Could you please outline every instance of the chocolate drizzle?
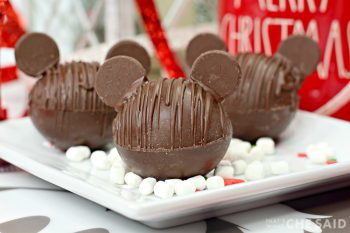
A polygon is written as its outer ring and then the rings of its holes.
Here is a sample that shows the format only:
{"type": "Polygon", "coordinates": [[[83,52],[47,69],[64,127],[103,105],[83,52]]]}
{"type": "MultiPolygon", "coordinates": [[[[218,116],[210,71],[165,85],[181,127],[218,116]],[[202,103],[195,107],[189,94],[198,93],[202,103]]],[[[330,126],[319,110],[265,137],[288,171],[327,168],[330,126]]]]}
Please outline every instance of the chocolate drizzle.
{"type": "Polygon", "coordinates": [[[242,80],[238,88],[238,91],[233,93],[231,102],[239,112],[248,111],[268,110],[285,106],[296,107],[298,100],[296,92],[303,80],[303,76],[299,69],[291,64],[288,60],[281,57],[270,57],[260,54],[243,53],[236,55],[236,59],[241,67],[242,73],[242,80]]]}
{"type": "Polygon", "coordinates": [[[230,134],[230,127],[224,126],[225,119],[223,111],[220,104],[216,101],[210,93],[206,91],[198,84],[189,80],[181,79],[167,79],[161,78],[154,81],[148,81],[137,87],[135,94],[129,97],[126,101],[122,110],[118,113],[114,124],[115,140],[117,145],[133,150],[144,151],[151,151],[155,150],[159,151],[174,150],[189,147],[201,146],[220,139],[230,134]]]}
{"type": "MultiPolygon", "coordinates": [[[[86,145],[93,149],[102,148],[112,140],[112,136],[111,125],[116,114],[113,108],[105,104],[98,95],[95,86],[95,82],[100,65],[95,62],[88,63],[82,62],[72,62],[59,64],[59,50],[57,45],[53,39],[42,33],[30,33],[23,36],[16,45],[15,52],[15,56],[17,65],[20,70],[28,75],[36,78],[40,78],[33,87],[29,96],[29,112],[32,122],[41,133],[54,145],[59,149],[64,150],[72,146],[79,145],[86,145]]],[[[119,54],[120,50],[125,51],[139,46],[134,43],[124,43],[128,49],[124,46],[113,47],[113,51],[109,53],[109,57],[113,56],[112,52],[119,54]]],[[[143,47],[138,49],[138,51],[143,51],[143,47]]],[[[143,58],[147,60],[147,53],[143,58]]]]}
{"type": "MultiPolygon", "coordinates": [[[[320,59],[320,49],[317,42],[305,36],[299,35],[293,35],[282,41],[279,45],[275,56],[266,56],[261,54],[245,53],[236,55],[235,59],[240,66],[242,74],[241,80],[238,85],[233,85],[230,89],[235,90],[226,97],[222,103],[223,108],[230,118],[233,128],[234,136],[245,140],[254,141],[260,137],[266,136],[277,138],[289,124],[297,111],[299,99],[297,93],[299,88],[306,77],[314,72],[320,59]]],[[[186,52],[187,62],[194,70],[196,63],[191,60],[201,61],[198,57],[210,52],[225,50],[224,41],[220,39],[217,35],[205,33],[195,36],[188,45],[186,52]]],[[[197,80],[201,82],[207,80],[207,83],[214,83],[213,75],[208,74],[212,67],[202,62],[202,74],[191,73],[197,76],[197,80]]],[[[233,82],[226,81],[224,87],[228,86],[233,82]]],[[[229,70],[229,65],[222,70],[229,70]]],[[[215,63],[223,64],[219,60],[215,63]]]]}
{"type": "Polygon", "coordinates": [[[50,110],[75,111],[107,111],[111,112],[114,110],[103,103],[95,92],[94,85],[96,74],[99,67],[99,64],[95,62],[91,63],[79,62],[71,62],[69,63],[61,64],[46,71],[41,79],[37,82],[30,95],[29,102],[30,107],[33,107],[50,110]]]}
{"type": "Polygon", "coordinates": [[[233,88],[240,81],[240,70],[232,55],[219,51],[211,53],[206,53],[198,57],[191,72],[191,79],[167,79],[161,78],[157,80],[147,81],[146,72],[138,60],[124,55],[109,59],[101,66],[97,74],[96,85],[96,90],[102,101],[116,109],[117,115],[113,123],[113,134],[116,147],[128,169],[144,177],[155,177],[159,179],[176,178],[182,178],[206,174],[214,168],[224,156],[229,145],[232,133],[232,127],[229,119],[221,105],[222,100],[233,92],[233,88]]]}
{"type": "Polygon", "coordinates": [[[71,62],[70,63],[60,64],[47,70],[34,86],[29,97],[29,112],[32,120],[37,129],[51,141],[54,145],[63,150],[75,145],[86,145],[92,148],[100,148],[110,142],[112,137],[111,125],[116,113],[114,109],[104,104],[100,99],[95,90],[94,85],[99,63],[71,62]]]}
{"type": "Polygon", "coordinates": [[[297,66],[295,66],[286,58],[279,56],[269,57],[261,54],[243,53],[235,56],[242,70],[242,78],[237,91],[223,101],[223,107],[230,117],[234,132],[234,136],[245,140],[254,141],[259,137],[268,136],[273,138],[277,138],[289,124],[295,115],[298,105],[299,100],[297,91],[305,77],[297,66]]]}

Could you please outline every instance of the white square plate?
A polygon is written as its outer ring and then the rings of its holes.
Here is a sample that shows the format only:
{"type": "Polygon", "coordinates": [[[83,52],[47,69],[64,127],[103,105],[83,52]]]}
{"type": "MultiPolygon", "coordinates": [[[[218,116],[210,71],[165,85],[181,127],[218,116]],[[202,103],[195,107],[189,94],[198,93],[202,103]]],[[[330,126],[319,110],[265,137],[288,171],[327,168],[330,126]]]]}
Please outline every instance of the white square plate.
{"type": "Polygon", "coordinates": [[[29,119],[11,120],[0,124],[0,157],[17,166],[45,180],[108,208],[127,217],[144,223],[152,227],[160,228],[167,227],[243,210],[306,195],[340,186],[343,181],[349,180],[350,172],[350,124],[344,121],[320,116],[310,113],[300,111],[292,123],[282,136],[277,146],[276,156],[290,162],[292,172],[285,175],[270,177],[257,181],[228,186],[224,188],[215,190],[198,192],[190,195],[161,200],[153,196],[145,197],[141,196],[137,189],[132,189],[125,185],[114,185],[108,181],[108,171],[97,171],[91,168],[89,161],[82,163],[69,162],[61,152],[45,145],[45,140],[36,130],[29,119]],[[307,159],[296,158],[296,153],[304,151],[308,144],[326,141],[334,148],[337,155],[338,164],[312,166],[307,159]]]}

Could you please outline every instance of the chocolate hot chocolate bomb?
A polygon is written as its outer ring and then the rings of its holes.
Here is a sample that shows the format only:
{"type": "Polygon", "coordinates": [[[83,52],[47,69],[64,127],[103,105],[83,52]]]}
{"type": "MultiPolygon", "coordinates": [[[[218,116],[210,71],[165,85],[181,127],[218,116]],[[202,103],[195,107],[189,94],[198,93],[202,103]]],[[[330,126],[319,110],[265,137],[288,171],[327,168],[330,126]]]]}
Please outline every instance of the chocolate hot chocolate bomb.
{"type": "Polygon", "coordinates": [[[98,94],[105,103],[115,108],[118,113],[113,124],[114,139],[117,149],[128,168],[132,171],[144,177],[155,177],[159,179],[190,177],[196,175],[204,175],[214,168],[223,157],[229,145],[232,133],[230,121],[221,105],[222,100],[229,96],[239,82],[240,78],[240,68],[231,55],[221,51],[213,51],[201,55],[194,63],[192,71],[192,80],[183,78],[173,79],[161,78],[157,80],[147,80],[145,68],[133,57],[119,56],[109,59],[103,64],[98,72],[96,84],[96,90],[98,94]]]}
{"type": "MultiPolygon", "coordinates": [[[[296,35],[298,36],[292,36],[281,42],[277,52],[274,56],[267,56],[262,54],[246,53],[236,54],[235,58],[241,68],[242,74],[242,80],[237,88],[222,104],[225,110],[228,114],[232,122],[234,136],[249,141],[254,141],[260,137],[267,136],[277,139],[281,133],[285,130],[294,117],[297,110],[299,101],[298,90],[305,78],[315,70],[320,58],[320,49],[316,42],[304,36],[296,35]]],[[[215,35],[206,33],[197,36],[190,42],[186,52],[187,60],[188,64],[202,53],[213,49],[226,50],[222,45],[224,42],[215,35]]]]}
{"type": "MultiPolygon", "coordinates": [[[[47,35],[40,33],[31,33],[22,37],[16,45],[15,54],[17,65],[20,70],[28,75],[36,78],[40,78],[34,86],[29,96],[29,111],[31,119],[33,123],[41,134],[45,136],[53,145],[63,150],[76,145],[86,145],[92,148],[100,148],[112,141],[112,132],[111,128],[112,122],[116,114],[113,108],[106,105],[100,100],[95,91],[94,85],[97,72],[99,68],[99,64],[95,62],[72,62],[59,64],[59,51],[55,42],[47,35]]],[[[112,49],[109,53],[113,53],[112,49]]]]}

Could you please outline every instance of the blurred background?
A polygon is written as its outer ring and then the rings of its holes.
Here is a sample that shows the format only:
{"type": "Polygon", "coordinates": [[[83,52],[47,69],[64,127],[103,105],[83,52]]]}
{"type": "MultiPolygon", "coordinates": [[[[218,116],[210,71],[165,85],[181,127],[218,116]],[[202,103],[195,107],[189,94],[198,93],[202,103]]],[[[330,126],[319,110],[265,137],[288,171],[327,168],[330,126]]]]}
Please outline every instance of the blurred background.
{"type": "MultiPolygon", "coordinates": [[[[11,2],[20,16],[27,31],[37,31],[44,32],[52,36],[59,43],[60,52],[64,55],[70,54],[74,51],[104,43],[114,43],[120,39],[145,33],[139,13],[134,1],[126,0],[62,0],[58,1],[54,0],[12,0],[11,2]]],[[[203,24],[214,23],[217,19],[217,0],[157,0],[155,2],[164,27],[167,30],[192,26],[203,24]]]]}
{"type": "Polygon", "coordinates": [[[177,77],[169,73],[174,67],[165,67],[166,60],[173,60],[172,64],[179,65],[180,77],[189,70],[183,61],[183,50],[192,37],[201,32],[212,32],[220,35],[226,42],[229,52],[234,54],[238,52],[257,52],[272,55],[281,41],[293,34],[303,34],[312,38],[321,46],[321,60],[315,73],[306,78],[299,92],[301,109],[350,121],[350,15],[344,11],[350,7],[350,0],[300,0],[296,1],[244,0],[90,0],[0,0],[0,24],[3,20],[4,26],[0,25],[0,83],[3,87],[0,91],[0,120],[4,118],[4,106],[10,118],[23,116],[27,113],[24,110],[28,91],[35,80],[26,77],[16,70],[13,51],[17,39],[26,32],[37,31],[49,34],[58,43],[62,60],[78,60],[102,62],[107,51],[112,45],[122,39],[131,38],[144,46],[152,57],[152,68],[149,78],[156,78],[160,75],[166,77],[177,77]],[[146,23],[143,16],[151,12],[147,5],[154,5],[154,14],[147,18],[154,22],[146,23]],[[160,41],[156,38],[164,32],[167,40],[160,41]],[[168,44],[171,50],[163,49],[168,44]],[[173,51],[176,59],[171,59],[173,51]],[[157,61],[163,62],[161,67],[157,61]]]}
{"type": "MultiPolygon", "coordinates": [[[[26,76],[15,68],[14,52],[13,48],[17,40],[23,33],[35,31],[47,33],[58,43],[62,61],[74,60],[95,61],[102,62],[108,49],[120,39],[131,38],[144,46],[152,57],[152,68],[149,78],[156,78],[160,75],[165,75],[154,55],[154,48],[148,34],[145,31],[145,26],[140,14],[136,1],[126,0],[45,0],[0,0],[0,8],[2,3],[8,3],[2,6],[8,11],[9,5],[12,9],[15,23],[5,23],[4,32],[1,37],[9,40],[0,42],[0,110],[6,110],[6,117],[0,111],[0,118],[14,118],[26,116],[27,94],[36,80],[26,76]]],[[[182,53],[189,40],[197,33],[211,31],[217,33],[217,7],[218,1],[214,0],[158,0],[154,3],[170,46],[175,53],[178,62],[183,65],[182,53]]]]}

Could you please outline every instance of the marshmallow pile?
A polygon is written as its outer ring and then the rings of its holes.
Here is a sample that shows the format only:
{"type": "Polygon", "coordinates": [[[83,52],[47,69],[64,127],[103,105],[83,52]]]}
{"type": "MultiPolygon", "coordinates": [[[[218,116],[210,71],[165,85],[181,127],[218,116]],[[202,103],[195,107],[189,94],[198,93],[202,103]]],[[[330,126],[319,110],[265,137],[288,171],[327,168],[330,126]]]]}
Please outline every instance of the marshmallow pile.
{"type": "MultiPolygon", "coordinates": [[[[74,162],[80,162],[90,158],[90,162],[93,168],[101,170],[110,170],[109,176],[110,182],[120,185],[127,185],[133,188],[138,188],[141,194],[146,196],[153,194],[158,197],[163,198],[169,198],[175,195],[180,196],[191,194],[197,191],[218,189],[228,185],[244,182],[244,180],[236,179],[235,176],[245,175],[247,180],[255,180],[264,178],[266,169],[261,162],[265,155],[273,154],[275,150],[275,144],[273,140],[269,138],[260,138],[254,148],[249,142],[245,142],[238,139],[232,139],[230,146],[224,160],[221,161],[216,168],[205,176],[196,176],[185,180],[177,179],[170,179],[162,181],[158,181],[154,178],[150,177],[144,179],[135,173],[127,171],[119,154],[116,148],[111,149],[108,153],[98,150],[91,153],[90,149],[85,146],[78,146],[69,148],[66,152],[67,159],[74,162]]],[[[271,164],[270,170],[275,172],[275,174],[284,174],[288,168],[288,164],[280,164],[282,163],[271,164]]]]}
{"type": "MultiPolygon", "coordinates": [[[[187,195],[198,191],[218,189],[228,185],[241,183],[245,180],[252,181],[259,180],[271,175],[280,175],[290,173],[288,161],[278,160],[272,157],[275,153],[275,142],[270,138],[264,137],[257,140],[256,145],[252,145],[248,142],[237,139],[232,139],[227,152],[223,160],[210,172],[205,176],[200,175],[183,180],[179,179],[157,180],[153,177],[143,178],[136,174],[127,170],[116,148],[111,149],[108,153],[100,150],[91,153],[90,149],[85,146],[78,146],[69,148],[66,152],[67,159],[74,162],[80,162],[90,158],[90,162],[93,168],[101,170],[109,170],[109,176],[110,182],[119,185],[126,185],[139,190],[140,194],[145,196],[153,194],[160,198],[169,198],[175,195],[180,196],[187,195]],[[268,157],[273,159],[267,159],[268,157]]],[[[305,155],[309,158],[312,163],[319,164],[325,164],[328,160],[336,161],[334,150],[326,143],[317,143],[307,147],[305,155]]]]}
{"type": "Polygon", "coordinates": [[[67,159],[74,162],[81,162],[89,158],[91,163],[92,167],[101,170],[110,170],[109,176],[110,182],[120,185],[125,184],[133,188],[138,188],[141,194],[146,196],[153,194],[158,197],[163,198],[169,198],[175,195],[180,196],[186,195],[206,189],[209,190],[220,188],[225,186],[223,177],[216,175],[207,179],[203,176],[198,176],[192,177],[186,180],[176,179],[170,179],[162,181],[158,181],[154,178],[150,177],[144,179],[135,173],[127,171],[120,156],[115,148],[111,149],[108,153],[98,150],[91,153],[90,149],[85,146],[70,147],[66,152],[67,159]]]}
{"type": "Polygon", "coordinates": [[[73,146],[75,147],[70,147],[66,152],[66,158],[71,161],[76,162],[81,162],[89,158],[93,167],[102,170],[108,170],[112,167],[113,163],[122,164],[122,161],[120,157],[116,148],[111,149],[109,153],[108,154],[104,151],[100,150],[97,150],[91,153],[91,151],[89,147],[85,146],[73,146]]]}
{"type": "Polygon", "coordinates": [[[249,142],[243,141],[239,139],[232,139],[230,145],[226,154],[223,161],[221,161],[215,170],[213,174],[227,178],[233,177],[235,176],[244,175],[245,179],[252,181],[262,179],[269,175],[280,175],[289,173],[289,164],[285,161],[278,161],[264,162],[265,156],[270,156],[275,154],[275,143],[272,138],[263,137],[258,139],[255,146],[252,146],[249,142]]]}
{"type": "Polygon", "coordinates": [[[314,164],[325,164],[330,161],[332,161],[336,162],[336,155],[333,149],[329,144],[325,142],[320,142],[322,143],[313,144],[309,145],[306,150],[306,155],[309,160],[314,164]]]}

